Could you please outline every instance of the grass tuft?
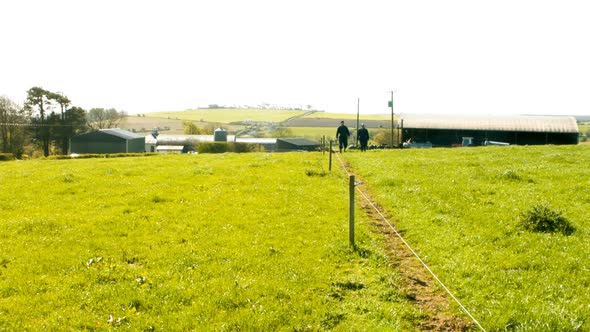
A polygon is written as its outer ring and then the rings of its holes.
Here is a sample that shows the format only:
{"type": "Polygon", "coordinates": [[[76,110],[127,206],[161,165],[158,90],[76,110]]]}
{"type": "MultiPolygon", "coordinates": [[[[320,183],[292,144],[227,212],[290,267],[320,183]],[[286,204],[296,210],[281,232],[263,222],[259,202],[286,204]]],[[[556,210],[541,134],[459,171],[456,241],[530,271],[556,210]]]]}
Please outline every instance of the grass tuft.
{"type": "Polygon", "coordinates": [[[558,211],[553,210],[545,205],[535,205],[530,209],[522,213],[520,217],[520,223],[519,225],[522,229],[534,232],[547,233],[560,233],[566,235],[570,235],[576,230],[567,219],[558,211]]]}
{"type": "Polygon", "coordinates": [[[312,177],[312,176],[323,177],[327,175],[327,172],[324,170],[322,170],[306,169],[305,172],[306,175],[312,177]]]}

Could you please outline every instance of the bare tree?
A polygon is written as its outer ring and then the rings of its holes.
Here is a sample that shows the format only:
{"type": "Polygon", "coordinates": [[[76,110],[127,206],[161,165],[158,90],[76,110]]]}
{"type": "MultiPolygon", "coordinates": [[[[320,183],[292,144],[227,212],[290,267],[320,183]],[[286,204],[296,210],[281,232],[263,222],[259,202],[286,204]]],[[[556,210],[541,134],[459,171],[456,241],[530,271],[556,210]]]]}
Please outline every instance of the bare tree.
{"type": "Polygon", "coordinates": [[[273,128],[270,133],[271,137],[279,138],[283,138],[294,137],[293,132],[291,129],[291,128],[280,126],[273,128]]]}
{"type": "Polygon", "coordinates": [[[19,159],[24,151],[25,133],[23,124],[27,123],[26,116],[24,109],[20,107],[14,102],[8,98],[0,95],[0,144],[1,152],[7,152],[11,153],[19,159]]]}
{"type": "Polygon", "coordinates": [[[183,129],[184,127],[183,133],[186,135],[197,135],[201,134],[201,131],[199,127],[194,123],[192,121],[186,120],[187,121],[183,121],[183,129]]]}
{"type": "Polygon", "coordinates": [[[88,111],[87,119],[87,123],[90,128],[96,130],[100,129],[115,128],[121,123],[126,116],[126,113],[120,112],[113,108],[109,109],[99,108],[93,108],[88,111]]]}

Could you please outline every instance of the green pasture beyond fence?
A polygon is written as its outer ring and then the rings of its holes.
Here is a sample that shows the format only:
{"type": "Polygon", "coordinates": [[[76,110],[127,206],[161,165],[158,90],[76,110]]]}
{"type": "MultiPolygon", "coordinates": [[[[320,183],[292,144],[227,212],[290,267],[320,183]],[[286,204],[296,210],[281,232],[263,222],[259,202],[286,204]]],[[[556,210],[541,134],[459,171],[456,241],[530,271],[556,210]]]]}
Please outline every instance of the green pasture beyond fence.
{"type": "Polygon", "coordinates": [[[394,218],[394,223],[406,240],[415,247],[420,255],[487,330],[550,331],[590,331],[590,253],[588,208],[590,201],[590,147],[581,146],[487,147],[447,149],[423,149],[345,153],[344,158],[356,172],[357,179],[364,181],[379,202],[394,218]],[[531,211],[535,211],[542,207],[559,215],[576,229],[572,234],[533,232],[521,227],[531,211]]]}

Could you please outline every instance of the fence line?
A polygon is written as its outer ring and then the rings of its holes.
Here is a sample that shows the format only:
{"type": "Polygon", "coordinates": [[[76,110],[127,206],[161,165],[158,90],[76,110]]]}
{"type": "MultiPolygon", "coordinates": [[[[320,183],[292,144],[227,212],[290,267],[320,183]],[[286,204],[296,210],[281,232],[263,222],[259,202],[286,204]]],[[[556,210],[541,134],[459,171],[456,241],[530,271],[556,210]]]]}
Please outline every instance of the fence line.
{"type": "MultiPolygon", "coordinates": [[[[457,298],[453,294],[446,286],[430,268],[420,257],[406,241],[387,218],[375,205],[361,189],[357,185],[356,189],[363,197],[366,201],[379,215],[388,226],[395,234],[424,267],[447,293],[472,320],[482,331],[486,331],[483,327],[478,321],[457,298]]],[[[339,161],[342,167],[350,178],[351,174],[346,167],[342,159],[339,154],[336,154],[339,161]]]]}

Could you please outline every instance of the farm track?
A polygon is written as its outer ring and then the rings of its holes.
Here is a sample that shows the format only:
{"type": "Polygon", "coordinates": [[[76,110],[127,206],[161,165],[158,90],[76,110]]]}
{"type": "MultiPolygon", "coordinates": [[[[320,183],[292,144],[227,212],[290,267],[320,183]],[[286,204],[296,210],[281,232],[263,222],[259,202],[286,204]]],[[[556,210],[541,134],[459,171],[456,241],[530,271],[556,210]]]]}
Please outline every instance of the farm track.
{"type": "MultiPolygon", "coordinates": [[[[371,201],[374,207],[363,197],[356,202],[369,217],[373,224],[373,231],[377,232],[382,235],[385,240],[385,251],[396,269],[397,268],[403,279],[403,292],[409,300],[419,307],[420,311],[425,313],[426,317],[419,327],[423,331],[469,331],[476,330],[476,326],[462,317],[451,315],[450,310],[450,300],[440,287],[436,287],[436,282],[432,275],[427,271],[410,251],[382,217],[382,215],[394,225],[395,218],[392,214],[376,202],[375,196],[370,193],[370,188],[364,183],[357,186],[358,190],[362,191],[367,198],[371,201]]],[[[346,162],[339,158],[343,166],[350,172],[351,166],[346,162]]],[[[357,177],[356,181],[363,181],[357,177]]]]}

